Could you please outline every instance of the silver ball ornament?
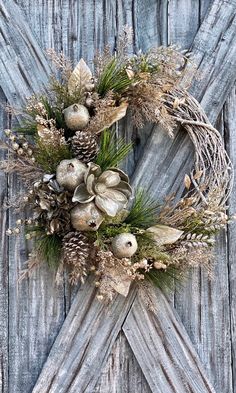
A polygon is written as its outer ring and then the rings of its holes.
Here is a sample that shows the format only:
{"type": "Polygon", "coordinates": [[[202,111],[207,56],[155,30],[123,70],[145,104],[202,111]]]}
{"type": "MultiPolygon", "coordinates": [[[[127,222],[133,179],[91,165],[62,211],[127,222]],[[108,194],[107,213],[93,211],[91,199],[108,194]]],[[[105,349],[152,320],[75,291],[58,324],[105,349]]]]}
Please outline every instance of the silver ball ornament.
{"type": "Polygon", "coordinates": [[[82,183],[84,179],[84,175],[87,169],[87,166],[76,158],[72,159],[68,159],[61,161],[57,168],[56,173],[56,179],[60,186],[61,186],[70,191],[74,191],[74,190],[78,185],[82,183]]]}
{"type": "Polygon", "coordinates": [[[96,231],[104,220],[104,216],[101,211],[97,208],[93,202],[91,202],[84,204],[80,204],[74,207],[71,211],[71,223],[74,229],[78,231],[96,231]]]}
{"type": "Polygon", "coordinates": [[[137,250],[138,246],[136,238],[133,234],[129,233],[123,233],[114,237],[112,241],[112,250],[114,255],[118,258],[128,258],[135,254],[137,250]]]}
{"type": "Polygon", "coordinates": [[[68,107],[63,111],[65,122],[68,128],[74,131],[80,130],[86,127],[89,121],[90,117],[88,110],[84,105],[78,104],[77,103],[68,107]]]}

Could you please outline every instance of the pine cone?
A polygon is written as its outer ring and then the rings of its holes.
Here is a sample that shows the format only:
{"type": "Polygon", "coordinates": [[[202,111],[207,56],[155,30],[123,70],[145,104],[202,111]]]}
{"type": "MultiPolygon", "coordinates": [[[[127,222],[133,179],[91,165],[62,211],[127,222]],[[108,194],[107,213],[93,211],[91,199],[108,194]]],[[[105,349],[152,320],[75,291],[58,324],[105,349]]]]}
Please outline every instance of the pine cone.
{"type": "Polygon", "coordinates": [[[63,255],[64,263],[72,265],[72,271],[70,274],[70,283],[76,284],[79,280],[84,281],[84,277],[87,276],[88,268],[87,259],[88,261],[89,251],[90,247],[88,238],[84,234],[80,232],[69,232],[63,239],[63,255]]]}
{"type": "Polygon", "coordinates": [[[96,156],[97,156],[98,150],[98,146],[96,138],[96,136],[89,132],[83,131],[77,131],[72,139],[72,150],[76,158],[77,158],[83,162],[86,163],[93,161],[96,156]]]}
{"type": "Polygon", "coordinates": [[[68,192],[61,188],[56,180],[54,175],[48,175],[46,174],[43,179],[35,183],[29,201],[33,204],[34,215],[35,219],[40,222],[41,225],[45,227],[47,234],[52,234],[56,233],[60,235],[63,235],[67,233],[71,230],[70,210],[72,206],[71,198],[68,192]]]}

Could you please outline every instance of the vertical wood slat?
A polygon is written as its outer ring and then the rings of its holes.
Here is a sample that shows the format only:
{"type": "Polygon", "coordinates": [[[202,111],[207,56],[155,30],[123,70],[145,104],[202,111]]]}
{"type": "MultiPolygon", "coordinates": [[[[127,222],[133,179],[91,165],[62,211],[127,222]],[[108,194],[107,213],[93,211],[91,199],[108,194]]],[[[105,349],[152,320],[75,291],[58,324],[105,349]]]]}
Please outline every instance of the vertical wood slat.
{"type": "MultiPolygon", "coordinates": [[[[189,274],[189,280],[187,280],[183,290],[176,294],[176,305],[188,332],[202,360],[206,366],[208,374],[218,390],[227,393],[232,391],[231,368],[230,337],[228,293],[228,278],[226,261],[227,248],[223,233],[218,241],[217,256],[216,264],[218,263],[215,273],[218,280],[209,283],[208,277],[197,269],[193,274],[189,274]],[[193,294],[189,298],[189,293],[193,294]]],[[[183,189],[179,179],[184,177],[191,165],[193,152],[189,142],[182,133],[172,141],[168,141],[163,132],[157,128],[149,140],[146,149],[146,153],[140,161],[135,175],[135,184],[146,179],[145,186],[155,195],[163,196],[175,189],[180,197],[183,189]],[[151,167],[155,167],[156,178],[152,183],[151,167]],[[157,157],[156,150],[159,153],[157,157]]],[[[213,59],[229,58],[236,48],[225,44],[221,39],[224,35],[230,41],[234,35],[235,23],[229,24],[229,18],[235,18],[235,10],[232,14],[231,2],[228,8],[221,2],[221,8],[212,7],[210,21],[214,20],[221,14],[227,12],[227,17],[222,19],[225,31],[220,34],[218,30],[219,24],[212,23],[212,30],[205,32],[208,37],[202,39],[197,37],[198,42],[207,43],[206,51],[200,46],[199,57],[203,53],[213,52],[209,47],[212,43],[215,50],[213,59]],[[218,46],[211,40],[211,34],[219,40],[218,46]]],[[[218,84],[214,82],[215,92],[210,91],[210,95],[215,95],[216,99],[223,105],[225,99],[225,95],[228,90],[227,84],[229,79],[233,84],[235,63],[228,62],[225,71],[230,74],[219,75],[218,84]]],[[[197,54],[202,74],[212,75],[216,74],[217,67],[213,70],[207,65],[205,59],[202,63],[197,54]],[[206,66],[205,72],[201,67],[206,66]]],[[[199,80],[197,94],[208,94],[205,90],[204,81],[199,80]]],[[[217,115],[215,107],[206,107],[209,116],[214,120],[217,115]]],[[[208,99],[203,97],[203,101],[208,103],[208,99]]],[[[194,44],[192,48],[198,48],[194,44]]]]}
{"type": "MultiPolygon", "coordinates": [[[[45,266],[34,272],[30,280],[25,280],[19,285],[18,280],[20,271],[25,268],[28,246],[24,240],[24,235],[15,239],[10,237],[9,242],[9,322],[8,327],[9,355],[9,389],[10,393],[22,391],[27,392],[31,391],[42,365],[64,319],[65,315],[65,309],[64,288],[55,286],[54,273],[45,266]]],[[[22,105],[26,97],[45,86],[50,70],[46,59],[27,24],[27,22],[14,1],[9,0],[8,3],[0,1],[0,38],[1,58],[0,65],[1,85],[11,105],[18,107],[22,105]]],[[[20,183],[16,180],[15,176],[10,176],[9,187],[9,196],[14,197],[21,189],[20,183]]],[[[17,216],[11,213],[9,222],[9,226],[14,227],[17,216]]]]}
{"type": "MultiPolygon", "coordinates": [[[[228,258],[229,280],[229,291],[228,298],[230,314],[231,342],[232,359],[231,362],[231,377],[233,381],[233,393],[236,389],[236,224],[235,220],[233,220],[228,226],[228,258]]],[[[236,85],[235,85],[225,104],[223,114],[223,120],[225,128],[227,145],[229,152],[235,170],[236,172],[236,128],[235,124],[236,112],[236,85]]],[[[235,217],[236,207],[236,184],[234,180],[233,190],[229,200],[229,214],[235,217]]]]}
{"type": "MultiPolygon", "coordinates": [[[[4,393],[8,391],[8,317],[9,319],[8,310],[8,259],[7,255],[8,249],[8,240],[5,235],[6,230],[8,222],[8,215],[6,209],[3,208],[3,205],[7,198],[7,177],[1,171],[0,176],[0,231],[1,235],[0,248],[0,391],[4,393]]],[[[0,107],[0,137],[3,138],[3,130],[7,127],[6,116],[3,107],[0,107]]],[[[5,96],[0,87],[0,104],[4,105],[6,101],[5,96]]],[[[5,154],[2,151],[0,154],[0,159],[4,159],[5,154]]]]}
{"type": "MultiPolygon", "coordinates": [[[[207,373],[217,392],[228,393],[232,392],[231,348],[230,329],[229,293],[228,278],[227,253],[228,240],[224,231],[222,231],[216,242],[213,270],[213,280],[209,278],[204,270],[195,269],[187,274],[187,278],[183,286],[177,288],[175,296],[175,307],[204,365],[207,373]]],[[[193,27],[190,31],[190,35],[196,28],[196,23],[199,18],[200,25],[209,11],[213,1],[209,1],[199,2],[199,7],[194,0],[190,6],[189,1],[170,1],[169,12],[169,36],[173,43],[181,44],[183,48],[189,47],[185,43],[189,42],[189,32],[185,25],[192,17],[193,12],[195,16],[193,27]],[[181,15],[178,19],[178,14],[181,15]]],[[[206,49],[204,56],[209,56],[213,58],[228,58],[225,52],[228,48],[220,38],[229,37],[230,29],[227,28],[228,20],[224,18],[225,28],[225,34],[219,34],[220,39],[215,51],[206,49]],[[221,46],[221,54],[216,53],[221,46]]],[[[201,69],[206,63],[205,59],[196,62],[200,65],[200,80],[207,75],[212,75],[210,69],[201,73],[201,69]]],[[[213,36],[216,41],[218,23],[214,26],[215,32],[210,29],[207,30],[209,45],[213,36]]],[[[214,107],[207,106],[206,109],[211,119],[215,121],[214,107]]],[[[193,86],[192,91],[195,95],[200,93],[199,99],[203,93],[193,86]]],[[[217,128],[224,134],[222,121],[217,124],[217,128]]],[[[221,76],[216,86],[221,86],[221,76]]],[[[220,93],[216,92],[216,98],[218,101],[220,93]]],[[[223,7],[219,12],[223,12],[227,9],[223,7]]],[[[194,40],[193,51],[196,45],[194,40]]],[[[202,39],[198,41],[201,45],[202,39]]]]}

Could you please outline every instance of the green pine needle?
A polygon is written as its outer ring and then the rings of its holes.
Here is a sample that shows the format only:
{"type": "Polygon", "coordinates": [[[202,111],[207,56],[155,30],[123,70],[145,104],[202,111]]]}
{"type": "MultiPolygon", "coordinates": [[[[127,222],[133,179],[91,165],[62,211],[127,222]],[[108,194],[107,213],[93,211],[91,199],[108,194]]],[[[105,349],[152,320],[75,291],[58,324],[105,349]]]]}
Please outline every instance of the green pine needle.
{"type": "Polygon", "coordinates": [[[47,112],[47,118],[50,119],[55,119],[57,129],[64,128],[65,128],[65,124],[64,117],[62,111],[60,107],[54,106],[50,103],[49,99],[45,96],[41,96],[40,100],[43,104],[47,112]]]}
{"type": "Polygon", "coordinates": [[[147,273],[145,275],[154,285],[162,290],[171,289],[173,289],[176,283],[180,283],[181,275],[180,270],[175,266],[168,266],[166,270],[162,269],[153,269],[151,270],[147,273]]]}
{"type": "Polygon", "coordinates": [[[61,259],[62,246],[62,242],[60,238],[56,234],[48,235],[44,234],[37,238],[36,239],[36,250],[47,263],[49,267],[54,268],[59,266],[61,259]]]}
{"type": "Polygon", "coordinates": [[[134,81],[134,79],[129,79],[129,78],[126,71],[124,66],[119,66],[117,58],[114,57],[106,66],[100,76],[98,82],[97,86],[97,90],[98,94],[102,96],[102,97],[105,96],[108,91],[112,91],[115,93],[120,93],[120,94],[126,90],[134,81]]]}
{"type": "Polygon", "coordinates": [[[65,159],[70,159],[72,158],[72,154],[68,146],[66,145],[62,145],[58,147],[56,147],[52,145],[43,143],[41,140],[37,140],[36,146],[35,157],[36,161],[40,166],[46,173],[52,174],[56,172],[56,169],[60,162],[65,159]]]}
{"type": "Polygon", "coordinates": [[[33,135],[35,134],[37,130],[37,126],[36,122],[32,119],[33,120],[23,119],[21,123],[22,124],[15,127],[13,127],[13,131],[14,131],[21,134],[33,135]]]}
{"type": "Polygon", "coordinates": [[[157,223],[158,219],[159,204],[148,195],[146,193],[144,190],[139,190],[136,194],[133,204],[129,213],[124,222],[131,225],[134,227],[143,228],[147,228],[157,223]]]}
{"type": "Polygon", "coordinates": [[[96,160],[96,164],[100,166],[103,171],[107,169],[107,168],[116,167],[122,160],[126,158],[129,153],[132,149],[132,143],[127,144],[123,138],[115,139],[115,134],[108,130],[106,130],[102,133],[99,153],[96,160]]]}

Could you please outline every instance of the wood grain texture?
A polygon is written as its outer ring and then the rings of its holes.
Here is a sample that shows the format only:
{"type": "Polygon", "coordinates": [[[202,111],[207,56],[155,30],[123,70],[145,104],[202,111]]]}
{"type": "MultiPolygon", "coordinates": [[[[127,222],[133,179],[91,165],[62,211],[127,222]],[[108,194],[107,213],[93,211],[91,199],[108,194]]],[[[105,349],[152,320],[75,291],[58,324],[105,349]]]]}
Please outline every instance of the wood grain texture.
{"type": "MultiPolygon", "coordinates": [[[[34,56],[27,56],[31,41],[40,52],[39,43],[42,50],[51,47],[65,51],[75,63],[82,55],[90,64],[96,48],[101,49],[107,39],[114,49],[118,34],[124,23],[128,23],[134,27],[133,47],[129,50],[147,49],[152,46],[176,42],[184,48],[190,46],[198,28],[199,23],[205,16],[210,0],[199,1],[191,0],[147,0],[102,1],[64,0],[18,0],[11,5],[12,0],[6,0],[1,3],[1,9],[9,7],[9,14],[13,24],[4,16],[1,22],[8,35],[8,29],[13,29],[11,45],[7,35],[1,38],[1,45],[8,47],[2,52],[11,67],[11,60],[26,55],[28,66],[26,80],[20,75],[18,62],[14,63],[10,75],[9,86],[3,81],[8,98],[16,103],[21,96],[28,95],[28,88],[38,89],[42,70],[37,71],[39,66],[34,56]],[[19,5],[26,17],[15,8],[15,3],[19,5]],[[28,39],[24,43],[22,31],[26,32],[28,39]],[[15,54],[11,58],[11,46],[15,54]],[[19,78],[14,79],[15,72],[19,78]],[[27,88],[27,81],[31,83],[27,88]]],[[[16,245],[12,239],[10,246],[10,288],[9,295],[11,320],[9,325],[10,355],[11,364],[9,375],[10,391],[19,393],[30,391],[46,357],[76,293],[67,286],[59,289],[51,286],[52,274],[45,268],[37,272],[28,282],[17,288],[17,269],[21,269],[25,260],[25,246],[22,239],[16,245]]],[[[227,267],[224,262],[227,252],[223,236],[220,241],[217,272],[218,278],[209,291],[207,279],[199,271],[191,275],[186,290],[176,295],[176,306],[195,346],[218,391],[224,393],[231,392],[231,371],[228,286],[227,267]],[[217,291],[218,286],[220,295],[218,302],[217,291]],[[192,290],[195,296],[188,296],[192,290]]],[[[216,102],[215,107],[219,106],[218,90],[213,78],[218,77],[218,87],[225,70],[234,69],[234,52],[228,53],[228,47],[233,45],[234,19],[234,2],[215,2],[211,17],[212,22],[203,29],[205,47],[208,52],[212,33],[214,36],[215,48],[208,53],[203,51],[203,68],[199,65],[209,88],[213,85],[217,93],[214,98],[216,102]],[[220,67],[220,75],[209,72],[208,63],[212,66],[211,56],[220,67]],[[226,39],[220,32],[225,29],[226,39]],[[226,64],[221,60],[227,58],[226,64]]],[[[166,187],[162,194],[178,187],[179,179],[191,166],[192,152],[182,133],[172,143],[162,131],[155,130],[158,154],[163,164],[157,167],[159,174],[165,172],[165,179],[152,188],[152,192],[161,197],[162,184],[166,187]],[[174,164],[170,163],[175,156],[174,164]]],[[[138,391],[140,383],[143,379],[140,368],[136,367],[133,385],[123,377],[123,386],[115,382],[117,366],[112,363],[112,359],[122,358],[124,351],[123,346],[114,344],[106,369],[110,376],[110,386],[106,387],[109,393],[123,388],[132,393],[138,391]]],[[[127,160],[127,167],[131,175],[145,148],[145,145],[152,128],[148,126],[141,131],[131,130],[128,120],[123,123],[127,131],[121,130],[129,140],[132,137],[136,144],[133,155],[127,160]]],[[[224,80],[220,93],[222,104],[231,80],[224,80]]],[[[234,332],[235,313],[231,312],[231,331],[234,332]]],[[[133,354],[127,361],[127,369],[134,365],[133,354]]],[[[232,275],[231,295],[233,300],[234,292],[234,276],[232,275]]],[[[234,250],[231,244],[231,267],[233,272],[233,260],[234,250]]],[[[201,41],[198,37],[197,51],[201,54],[201,41]]],[[[200,81],[203,97],[205,97],[204,82],[200,81]]],[[[11,195],[16,191],[11,180],[11,195]]],[[[151,183],[150,171],[144,171],[151,183]]],[[[210,108],[210,97],[206,101],[206,107],[210,108]]],[[[132,371],[125,377],[132,379],[132,371]]],[[[102,372],[102,380],[109,381],[102,372]]],[[[4,294],[3,301],[6,310],[6,299],[4,294]]],[[[214,111],[208,113],[214,119],[214,111]]],[[[4,78],[9,76],[4,69],[4,78]]],[[[104,387],[100,384],[100,392],[104,387]]],[[[39,57],[44,57],[41,51],[39,57]]],[[[3,323],[6,329],[6,319],[3,323]]],[[[196,61],[201,62],[197,56],[196,61]]]]}
{"type": "Polygon", "coordinates": [[[151,390],[148,384],[129,344],[123,332],[121,330],[114,344],[106,364],[102,371],[98,382],[93,393],[151,393],[151,390]]]}
{"type": "Polygon", "coordinates": [[[29,28],[25,19],[14,1],[10,0],[6,2],[1,0],[0,3],[0,49],[1,53],[0,60],[0,66],[1,86],[7,98],[12,105],[18,106],[24,103],[25,99],[30,96],[33,92],[37,92],[44,88],[47,82],[50,71],[47,61],[42,51],[29,28]]]}
{"type": "Polygon", "coordinates": [[[208,381],[201,363],[193,346],[176,314],[161,291],[156,290],[156,299],[152,299],[156,305],[156,312],[149,312],[137,294],[137,296],[123,326],[123,330],[131,347],[148,382],[152,392],[165,393],[187,393],[191,392],[202,393],[214,393],[215,391],[208,381]]]}
{"type": "Polygon", "coordinates": [[[132,290],[128,299],[118,295],[109,306],[96,300],[96,295],[97,291],[90,279],[79,289],[66,319],[59,333],[38,380],[33,390],[33,393],[70,393],[81,392],[92,393],[98,380],[101,370],[104,366],[112,347],[135,297],[136,290],[132,290]]]}
{"type": "MultiPolygon", "coordinates": [[[[234,219],[228,226],[227,235],[228,233],[228,245],[227,249],[228,251],[229,287],[229,293],[225,294],[228,298],[230,320],[231,336],[231,346],[232,356],[231,363],[232,369],[230,369],[233,388],[233,393],[236,389],[236,381],[235,377],[236,373],[236,223],[234,219]]],[[[236,111],[236,87],[235,85],[225,103],[222,119],[225,129],[225,136],[229,153],[235,169],[236,171],[236,127],[235,123],[236,111]]],[[[234,182],[233,190],[229,202],[229,214],[235,217],[236,207],[236,183],[234,182]]]]}
{"type": "MultiPolygon", "coordinates": [[[[0,231],[1,235],[0,248],[0,392],[8,392],[8,317],[9,319],[8,310],[8,240],[5,235],[5,233],[8,223],[8,212],[3,207],[4,202],[6,202],[7,196],[7,176],[0,171],[0,231]]],[[[8,126],[7,121],[7,117],[4,111],[3,107],[0,107],[0,137],[4,139],[3,130],[8,126]]],[[[0,88],[0,102],[3,106],[5,104],[6,100],[2,90],[0,88]]],[[[5,153],[0,151],[0,159],[4,159],[5,153]]]]}
{"type": "MultiPolygon", "coordinates": [[[[231,358],[230,327],[228,292],[228,278],[226,258],[227,254],[227,238],[222,233],[216,251],[215,280],[210,283],[206,274],[198,270],[190,272],[183,289],[177,291],[175,298],[175,306],[178,311],[190,337],[196,348],[212,382],[218,391],[227,393],[232,391],[231,358]]],[[[162,198],[175,190],[180,197],[183,191],[183,186],[180,181],[192,166],[193,152],[192,147],[184,133],[180,131],[171,142],[162,129],[155,128],[145,147],[143,157],[139,160],[136,171],[133,177],[135,186],[142,185],[155,196],[162,198]]],[[[230,76],[234,77],[233,68],[227,67],[229,75],[225,75],[225,80],[219,80],[214,93],[217,98],[222,94],[221,107],[225,99],[225,93],[221,89],[230,76]]],[[[198,82],[198,92],[202,94],[208,94],[208,90],[205,91],[204,79],[198,82]]],[[[215,107],[207,106],[207,113],[212,119],[217,117],[215,107]]],[[[175,42],[179,44],[177,27],[182,20],[174,23],[175,31],[175,42]]],[[[217,63],[215,63],[216,69],[209,69],[210,65],[205,67],[210,74],[217,74],[217,63]]],[[[197,56],[205,56],[205,52],[202,46],[197,56]]],[[[213,18],[211,13],[215,14],[215,8],[213,7],[208,17],[213,18]]],[[[212,42],[209,38],[208,45],[212,42]]],[[[228,45],[228,51],[232,50],[228,45]]],[[[224,46],[223,51],[227,50],[224,46]]],[[[202,40],[198,37],[199,42],[202,40]]]]}
{"type": "MultiPolygon", "coordinates": [[[[6,372],[9,376],[9,392],[30,392],[47,355],[49,349],[52,344],[65,317],[64,287],[56,287],[54,280],[54,273],[45,266],[34,272],[30,280],[25,280],[20,284],[18,283],[19,273],[24,269],[27,258],[28,246],[25,242],[24,235],[15,239],[9,237],[8,260],[9,281],[8,286],[9,297],[8,304],[9,319],[8,324],[8,346],[9,368],[6,372]],[[24,359],[21,367],[19,366],[24,359]]],[[[22,105],[26,97],[44,87],[48,77],[50,69],[43,53],[33,36],[22,14],[14,2],[10,1],[1,5],[1,61],[0,65],[1,85],[10,104],[16,107],[22,105]]],[[[9,191],[4,187],[10,198],[23,189],[15,176],[9,176],[9,191]]],[[[14,228],[17,216],[11,211],[8,225],[14,228]]],[[[6,274],[6,266],[1,272],[6,274]]]]}
{"type": "Polygon", "coordinates": [[[229,1],[215,0],[212,4],[210,10],[199,29],[191,49],[193,53],[193,59],[199,70],[201,78],[199,81],[196,80],[190,91],[197,98],[204,108],[211,122],[215,123],[218,115],[235,81],[236,57],[236,45],[235,41],[236,21],[236,0],[229,1]]]}

